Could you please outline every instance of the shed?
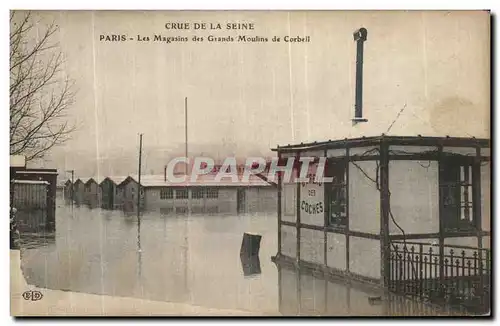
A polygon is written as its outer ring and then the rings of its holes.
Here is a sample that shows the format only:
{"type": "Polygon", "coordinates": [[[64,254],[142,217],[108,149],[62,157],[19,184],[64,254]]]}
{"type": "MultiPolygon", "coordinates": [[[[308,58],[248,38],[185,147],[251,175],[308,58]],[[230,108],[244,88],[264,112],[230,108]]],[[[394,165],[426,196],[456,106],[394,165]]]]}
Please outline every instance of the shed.
{"type": "Polygon", "coordinates": [[[101,207],[108,209],[113,209],[120,206],[121,200],[119,195],[117,186],[124,181],[128,177],[114,176],[110,176],[103,179],[99,185],[100,189],[101,197],[101,207]]]}
{"type": "MultiPolygon", "coordinates": [[[[491,230],[490,225],[490,197],[491,175],[490,141],[486,139],[451,137],[403,137],[377,136],[283,146],[274,149],[282,162],[289,158],[311,157],[315,159],[309,170],[309,182],[298,183],[293,180],[283,180],[283,175],[279,175],[278,196],[278,252],[274,259],[277,263],[295,265],[364,282],[407,295],[430,296],[435,289],[432,284],[440,284],[456,295],[471,289],[464,289],[467,267],[474,266],[469,275],[483,289],[489,288],[491,230]],[[325,163],[325,177],[332,179],[316,183],[314,177],[323,159],[325,163]]],[[[301,164],[292,171],[296,178],[301,164]]],[[[486,300],[483,294],[478,300],[486,300]]]]}

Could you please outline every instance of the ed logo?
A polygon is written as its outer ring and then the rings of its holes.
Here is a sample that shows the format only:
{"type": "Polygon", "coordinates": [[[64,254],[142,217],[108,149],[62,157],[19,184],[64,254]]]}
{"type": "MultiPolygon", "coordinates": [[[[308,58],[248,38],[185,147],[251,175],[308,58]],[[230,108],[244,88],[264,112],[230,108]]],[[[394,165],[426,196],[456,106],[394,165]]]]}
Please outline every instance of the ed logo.
{"type": "Polygon", "coordinates": [[[43,294],[39,291],[25,291],[22,295],[25,300],[37,301],[42,299],[43,298],[43,294]]]}

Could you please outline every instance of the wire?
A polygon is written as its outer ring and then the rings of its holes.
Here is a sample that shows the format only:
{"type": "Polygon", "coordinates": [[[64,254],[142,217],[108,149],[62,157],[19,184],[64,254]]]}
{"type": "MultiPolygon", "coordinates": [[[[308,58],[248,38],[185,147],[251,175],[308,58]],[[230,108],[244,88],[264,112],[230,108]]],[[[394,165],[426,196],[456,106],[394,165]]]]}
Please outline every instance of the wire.
{"type": "Polygon", "coordinates": [[[393,126],[396,121],[397,121],[404,110],[406,108],[407,104],[405,102],[405,104],[399,112],[394,120],[393,120],[391,124],[387,130],[385,134],[388,134],[390,130],[393,126]]]}
{"type": "MultiPolygon", "coordinates": [[[[377,190],[381,191],[380,190],[379,185],[378,183],[378,180],[376,180],[370,177],[357,163],[353,162],[350,162],[355,166],[356,166],[365,177],[371,181],[376,184],[377,190]]],[[[378,168],[377,169],[378,171],[378,168]]],[[[377,174],[378,176],[378,173],[377,174]]]]}
{"type": "Polygon", "coordinates": [[[431,163],[431,161],[428,161],[428,162],[427,166],[425,166],[419,162],[417,162],[418,164],[424,168],[428,169],[430,167],[431,163]]]}
{"type": "MultiPolygon", "coordinates": [[[[388,202],[389,202],[388,209],[389,216],[390,216],[392,221],[401,232],[403,236],[403,252],[409,253],[407,247],[406,238],[406,234],[404,230],[396,221],[392,212],[390,205],[390,201],[391,193],[388,189],[388,197],[389,195],[388,202]]],[[[379,182],[379,171],[380,167],[378,161],[376,161],[376,178],[375,180],[368,175],[356,162],[350,162],[359,169],[362,174],[376,185],[376,189],[381,193],[381,188],[379,182]]],[[[414,264],[413,266],[413,261],[409,261],[412,268],[413,276],[414,278],[417,274],[414,264]]],[[[396,251],[396,247],[394,243],[390,242],[390,244],[396,251]]]]}

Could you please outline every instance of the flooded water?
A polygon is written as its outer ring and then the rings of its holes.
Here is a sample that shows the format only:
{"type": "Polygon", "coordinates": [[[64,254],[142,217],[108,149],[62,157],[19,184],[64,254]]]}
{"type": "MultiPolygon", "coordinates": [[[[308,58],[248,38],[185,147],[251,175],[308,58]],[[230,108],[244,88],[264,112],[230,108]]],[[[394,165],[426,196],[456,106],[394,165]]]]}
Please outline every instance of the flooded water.
{"type": "Polygon", "coordinates": [[[370,305],[368,298],[376,294],[366,291],[355,290],[344,283],[328,281],[277,267],[270,259],[277,251],[277,213],[250,213],[242,215],[167,215],[156,212],[146,212],[141,215],[140,232],[135,214],[65,205],[59,202],[57,208],[55,241],[48,241],[43,237],[36,246],[36,238],[23,239],[22,266],[27,282],[43,288],[186,303],[216,308],[247,310],[265,314],[376,315],[388,314],[385,307],[378,305],[370,305]],[[239,253],[244,231],[261,234],[260,261],[242,262],[239,253]]]}

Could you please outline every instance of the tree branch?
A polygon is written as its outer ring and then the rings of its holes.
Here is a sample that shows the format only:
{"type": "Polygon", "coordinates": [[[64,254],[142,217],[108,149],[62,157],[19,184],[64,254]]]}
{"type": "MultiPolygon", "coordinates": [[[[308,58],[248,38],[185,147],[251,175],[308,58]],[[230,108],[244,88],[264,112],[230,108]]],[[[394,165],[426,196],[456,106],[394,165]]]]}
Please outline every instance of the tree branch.
{"type": "Polygon", "coordinates": [[[75,130],[74,126],[69,124],[67,120],[67,113],[74,101],[75,93],[73,89],[74,83],[68,78],[61,79],[63,60],[57,44],[49,42],[59,28],[53,23],[49,24],[42,34],[41,38],[36,39],[31,35],[40,24],[32,24],[32,15],[28,12],[18,19],[19,13],[12,11],[10,17],[11,29],[10,40],[10,154],[22,154],[26,156],[27,161],[37,158],[41,158],[52,148],[63,143],[69,139],[69,135],[75,130]]]}

